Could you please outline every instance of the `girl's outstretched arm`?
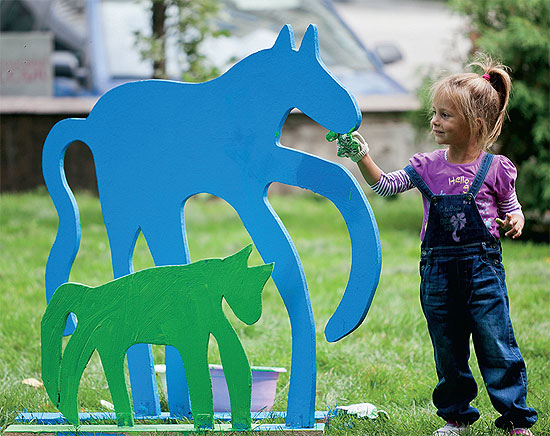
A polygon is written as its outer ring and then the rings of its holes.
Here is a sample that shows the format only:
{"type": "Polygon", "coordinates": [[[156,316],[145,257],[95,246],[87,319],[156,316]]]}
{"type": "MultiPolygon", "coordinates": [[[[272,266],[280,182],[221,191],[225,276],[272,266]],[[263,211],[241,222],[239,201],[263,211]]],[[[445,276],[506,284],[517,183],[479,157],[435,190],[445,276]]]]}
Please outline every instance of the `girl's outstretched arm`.
{"type": "Polygon", "coordinates": [[[382,171],[371,158],[368,152],[369,151],[369,147],[366,140],[356,131],[352,133],[353,138],[358,141],[361,145],[361,150],[365,151],[359,155],[361,157],[359,160],[352,158],[353,161],[357,163],[362,174],[364,178],[370,186],[374,185],[379,181],[382,174],[382,171]]]}
{"type": "MultiPolygon", "coordinates": [[[[362,175],[374,192],[383,197],[396,194],[413,188],[414,184],[410,180],[404,170],[395,171],[388,174],[384,173],[373,160],[369,153],[369,146],[363,137],[356,131],[350,134],[354,140],[359,143],[359,147],[350,148],[346,142],[341,142],[338,138],[338,156],[349,157],[353,162],[357,163],[362,175]]],[[[326,135],[329,141],[333,141],[326,135]]]]}
{"type": "Polygon", "coordinates": [[[382,171],[374,162],[368,153],[369,153],[369,146],[365,139],[355,130],[351,135],[340,135],[329,132],[326,139],[332,142],[337,138],[338,150],[338,156],[350,158],[354,163],[357,163],[364,178],[367,182],[371,186],[377,183],[380,179],[382,171]]]}
{"type": "Polygon", "coordinates": [[[381,179],[382,171],[372,159],[368,153],[361,159],[361,160],[357,162],[359,168],[364,178],[370,186],[374,185],[381,179]]]}

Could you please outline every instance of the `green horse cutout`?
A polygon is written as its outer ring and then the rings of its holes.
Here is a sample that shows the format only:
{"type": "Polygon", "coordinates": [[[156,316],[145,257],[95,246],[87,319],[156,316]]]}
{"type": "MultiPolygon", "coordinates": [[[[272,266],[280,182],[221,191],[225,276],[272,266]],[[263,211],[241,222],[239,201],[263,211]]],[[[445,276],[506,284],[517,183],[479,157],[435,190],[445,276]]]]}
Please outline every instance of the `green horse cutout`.
{"type": "Polygon", "coordinates": [[[80,424],[78,412],[78,389],[81,377],[94,351],[98,351],[112,397],[119,426],[134,426],[133,411],[125,380],[124,361],[127,348],[138,343],[174,346],[181,354],[187,377],[195,428],[214,428],[212,388],[207,358],[210,333],[216,338],[230,394],[232,425],[234,429],[249,429],[251,425],[250,409],[252,377],[249,362],[238,337],[222,310],[222,299],[226,300],[237,317],[248,325],[253,325],[260,318],[262,310],[261,293],[273,269],[273,263],[248,268],[248,261],[252,248],[251,244],[238,252],[223,259],[207,259],[185,265],[155,267],[139,271],[96,287],[73,283],[62,284],[55,292],[47,307],[41,323],[42,359],[42,377],[49,397],[70,423],[76,426],[80,424]],[[68,316],[73,312],[79,323],[62,353],[62,336],[68,316]]]}

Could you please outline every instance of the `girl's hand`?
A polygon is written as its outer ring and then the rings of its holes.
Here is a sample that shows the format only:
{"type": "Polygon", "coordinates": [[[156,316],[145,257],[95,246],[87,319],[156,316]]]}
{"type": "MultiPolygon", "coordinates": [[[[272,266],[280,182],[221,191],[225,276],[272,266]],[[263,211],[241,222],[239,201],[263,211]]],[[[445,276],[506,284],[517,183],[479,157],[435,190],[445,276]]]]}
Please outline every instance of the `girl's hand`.
{"type": "Polygon", "coordinates": [[[496,217],[496,221],[502,229],[506,231],[505,236],[515,239],[521,236],[524,225],[524,219],[522,215],[518,214],[513,214],[507,213],[504,221],[496,217]]]}
{"type": "Polygon", "coordinates": [[[369,146],[365,139],[356,131],[351,133],[352,138],[359,144],[358,149],[355,154],[350,154],[350,159],[355,163],[361,160],[365,155],[369,153],[369,146]]]}
{"type": "Polygon", "coordinates": [[[326,139],[331,142],[337,140],[337,155],[340,157],[345,157],[350,158],[353,162],[357,163],[369,152],[369,148],[368,144],[362,136],[356,131],[355,131],[350,134],[338,134],[331,131],[326,135],[326,139]]]}

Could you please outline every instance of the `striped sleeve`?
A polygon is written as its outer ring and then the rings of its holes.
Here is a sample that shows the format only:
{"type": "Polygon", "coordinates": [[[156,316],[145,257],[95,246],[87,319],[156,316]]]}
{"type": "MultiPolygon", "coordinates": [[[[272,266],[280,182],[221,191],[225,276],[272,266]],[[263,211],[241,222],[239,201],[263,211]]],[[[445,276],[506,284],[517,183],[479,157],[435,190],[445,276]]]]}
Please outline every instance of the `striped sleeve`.
{"type": "Polygon", "coordinates": [[[523,216],[521,204],[519,202],[515,190],[510,192],[508,197],[500,201],[498,205],[499,216],[505,216],[506,213],[515,213],[519,214],[523,216]]]}
{"type": "Polygon", "coordinates": [[[497,212],[500,217],[504,217],[508,213],[515,213],[523,215],[521,205],[517,198],[515,187],[515,183],[517,176],[517,170],[514,164],[506,157],[501,155],[497,155],[498,159],[496,167],[496,174],[495,189],[497,197],[497,212]]]}
{"type": "Polygon", "coordinates": [[[380,180],[373,185],[370,186],[375,193],[383,197],[391,196],[408,190],[415,187],[409,177],[403,169],[389,173],[382,173],[380,180]]]}

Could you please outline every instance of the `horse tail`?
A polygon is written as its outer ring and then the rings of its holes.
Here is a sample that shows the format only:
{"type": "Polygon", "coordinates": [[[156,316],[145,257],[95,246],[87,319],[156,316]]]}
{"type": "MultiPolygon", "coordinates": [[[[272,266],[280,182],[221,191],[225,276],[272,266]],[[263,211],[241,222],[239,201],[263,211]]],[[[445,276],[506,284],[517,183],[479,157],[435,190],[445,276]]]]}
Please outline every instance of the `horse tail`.
{"type": "MultiPolygon", "coordinates": [[[[77,204],[73,194],[67,182],[64,169],[64,158],[66,150],[70,144],[78,140],[86,142],[86,119],[66,119],[57,123],[51,130],[47,137],[43,148],[42,161],[43,176],[48,190],[58,214],[59,220],[58,232],[47,261],[45,277],[46,293],[46,298],[49,302],[53,294],[60,285],[68,281],[69,274],[80,245],[80,218],[77,204]]],[[[70,334],[74,328],[74,325],[69,326],[66,334],[70,334]]]]}
{"type": "Polygon", "coordinates": [[[78,307],[73,307],[79,300],[74,297],[77,292],[82,296],[82,291],[86,286],[72,283],[65,283],[56,290],[47,307],[41,322],[41,356],[42,378],[45,387],[49,397],[55,406],[59,409],[60,399],[60,381],[62,354],[62,344],[63,332],[69,315],[74,311],[78,311],[78,307]]]}

